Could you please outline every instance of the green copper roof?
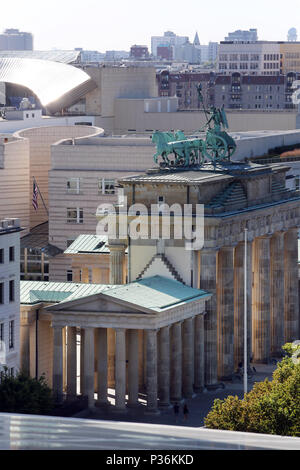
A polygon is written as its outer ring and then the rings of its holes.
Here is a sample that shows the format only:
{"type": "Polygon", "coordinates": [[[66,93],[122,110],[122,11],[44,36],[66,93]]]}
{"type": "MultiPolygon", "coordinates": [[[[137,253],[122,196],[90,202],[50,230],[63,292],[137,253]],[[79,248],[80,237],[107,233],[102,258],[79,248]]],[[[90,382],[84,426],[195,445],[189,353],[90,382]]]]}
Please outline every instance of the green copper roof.
{"type": "Polygon", "coordinates": [[[97,284],[78,283],[66,282],[67,283],[59,282],[29,281],[20,281],[20,300],[21,304],[34,304],[42,302],[49,303],[59,303],[65,301],[73,300],[99,293],[109,288],[115,287],[116,286],[97,284]]]}
{"type": "Polygon", "coordinates": [[[128,284],[115,287],[104,292],[105,296],[107,296],[139,306],[143,308],[153,310],[159,312],[174,307],[179,304],[193,301],[210,296],[208,292],[187,286],[175,280],[169,279],[158,275],[152,277],[139,280],[128,284]]]}
{"type": "Polygon", "coordinates": [[[80,234],[76,239],[67,249],[64,253],[67,254],[78,254],[83,253],[81,254],[94,253],[109,253],[109,249],[107,245],[108,240],[107,236],[92,235],[84,234],[80,234]]]}

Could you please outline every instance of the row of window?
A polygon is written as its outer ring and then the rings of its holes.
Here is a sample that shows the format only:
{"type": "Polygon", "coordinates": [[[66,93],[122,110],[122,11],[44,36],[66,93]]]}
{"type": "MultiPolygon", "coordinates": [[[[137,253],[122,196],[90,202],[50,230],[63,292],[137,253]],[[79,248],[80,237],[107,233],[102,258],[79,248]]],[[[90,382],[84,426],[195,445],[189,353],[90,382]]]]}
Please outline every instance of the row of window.
{"type": "MultiPolygon", "coordinates": [[[[114,179],[104,178],[99,178],[98,181],[98,194],[107,195],[115,194],[115,181],[114,179]]],[[[76,177],[72,178],[67,179],[67,192],[71,194],[79,194],[81,190],[82,182],[82,178],[76,177]]]]}
{"type": "MultiPolygon", "coordinates": [[[[9,302],[14,302],[15,300],[15,282],[14,280],[10,280],[9,283],[9,302]]],[[[0,282],[0,305],[3,305],[5,302],[5,291],[4,286],[5,288],[5,284],[4,282],[0,282]]]]}
{"type": "MultiPolygon", "coordinates": [[[[15,324],[14,320],[10,320],[9,323],[9,333],[8,342],[9,348],[10,350],[14,348],[15,332],[15,324]]],[[[4,328],[5,324],[4,323],[0,323],[0,351],[2,351],[5,343],[5,339],[4,328]]]]}
{"type": "MultiPolygon", "coordinates": [[[[8,258],[9,262],[14,262],[15,260],[15,248],[14,246],[10,246],[8,252],[8,258]]],[[[4,248],[0,248],[0,264],[4,264],[5,262],[5,250],[4,248]]]]}

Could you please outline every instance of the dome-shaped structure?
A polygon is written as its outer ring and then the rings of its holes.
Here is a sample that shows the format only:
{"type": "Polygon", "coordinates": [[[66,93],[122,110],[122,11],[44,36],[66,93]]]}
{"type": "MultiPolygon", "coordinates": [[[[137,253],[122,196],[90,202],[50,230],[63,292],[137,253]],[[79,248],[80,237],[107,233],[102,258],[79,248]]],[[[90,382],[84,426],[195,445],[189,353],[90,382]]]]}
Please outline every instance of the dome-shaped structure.
{"type": "Polygon", "coordinates": [[[63,63],[56,62],[49,60],[44,60],[14,57],[0,57],[0,82],[5,82],[12,83],[26,87],[32,91],[38,98],[42,105],[50,112],[54,113],[77,102],[88,92],[95,88],[96,85],[87,73],[76,67],[63,63]]]}

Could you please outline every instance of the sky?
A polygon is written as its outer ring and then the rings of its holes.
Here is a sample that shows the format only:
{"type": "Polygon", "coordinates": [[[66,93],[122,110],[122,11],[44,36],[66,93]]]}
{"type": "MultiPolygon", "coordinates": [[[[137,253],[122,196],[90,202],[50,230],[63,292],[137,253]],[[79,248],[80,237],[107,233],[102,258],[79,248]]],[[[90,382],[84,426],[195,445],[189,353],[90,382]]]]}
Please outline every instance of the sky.
{"type": "Polygon", "coordinates": [[[109,50],[129,50],[131,45],[136,44],[151,45],[151,36],[160,35],[169,30],[179,35],[188,36],[192,42],[197,30],[201,44],[206,44],[210,41],[220,42],[229,32],[238,29],[258,28],[259,40],[286,40],[288,30],[295,26],[300,36],[300,0],[289,0],[287,9],[280,0],[180,0],[67,0],[5,0],[1,6],[0,31],[9,28],[17,28],[23,31],[31,32],[34,36],[34,50],[66,49],[71,50],[77,47],[102,52],[109,50]]]}

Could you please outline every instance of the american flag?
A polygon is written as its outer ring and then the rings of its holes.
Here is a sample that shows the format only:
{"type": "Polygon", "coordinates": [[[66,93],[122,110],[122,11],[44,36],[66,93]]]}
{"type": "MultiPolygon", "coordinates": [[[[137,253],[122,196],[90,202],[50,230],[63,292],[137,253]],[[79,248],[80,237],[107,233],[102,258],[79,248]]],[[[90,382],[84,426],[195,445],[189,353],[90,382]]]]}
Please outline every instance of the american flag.
{"type": "Polygon", "coordinates": [[[35,180],[33,184],[33,189],[32,204],[35,210],[39,209],[38,208],[38,200],[37,202],[38,196],[38,188],[35,182],[35,180]]]}

